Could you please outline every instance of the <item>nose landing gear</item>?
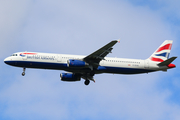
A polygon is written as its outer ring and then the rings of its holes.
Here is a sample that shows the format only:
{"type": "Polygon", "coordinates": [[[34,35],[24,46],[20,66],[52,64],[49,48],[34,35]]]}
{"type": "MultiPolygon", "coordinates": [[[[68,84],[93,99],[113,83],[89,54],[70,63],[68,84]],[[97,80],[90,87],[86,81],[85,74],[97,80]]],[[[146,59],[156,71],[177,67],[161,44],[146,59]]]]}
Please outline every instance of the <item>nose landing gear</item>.
{"type": "Polygon", "coordinates": [[[84,84],[87,85],[89,85],[90,81],[89,80],[85,80],[84,84]]]}
{"type": "Polygon", "coordinates": [[[26,68],[23,68],[22,76],[26,75],[25,74],[25,72],[26,68]]]}

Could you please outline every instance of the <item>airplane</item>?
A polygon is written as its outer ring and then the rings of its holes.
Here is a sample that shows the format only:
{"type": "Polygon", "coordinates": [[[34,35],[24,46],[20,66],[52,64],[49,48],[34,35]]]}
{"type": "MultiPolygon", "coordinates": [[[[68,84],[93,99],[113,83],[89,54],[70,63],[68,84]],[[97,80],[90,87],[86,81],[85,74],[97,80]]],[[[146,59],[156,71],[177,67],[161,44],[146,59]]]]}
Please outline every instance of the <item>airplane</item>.
{"type": "Polygon", "coordinates": [[[115,40],[110,42],[101,48],[91,54],[87,56],[78,55],[58,54],[45,53],[31,52],[19,52],[15,53],[8,57],[4,59],[4,62],[9,65],[23,68],[22,77],[23,75],[24,77],[26,68],[52,69],[57,70],[63,70],[67,72],[63,73],[60,73],[60,79],[63,81],[73,82],[74,81],[80,81],[82,77],[85,81],[84,82],[85,85],[89,85],[90,81],[94,81],[95,83],[94,75],[97,74],[105,73],[118,74],[136,74],[153,72],[160,71],[166,71],[169,69],[176,67],[172,62],[178,57],[173,57],[169,58],[169,56],[171,49],[173,41],[171,40],[165,40],[153,54],[148,58],[144,60],[138,59],[129,59],[121,58],[105,57],[112,51],[113,47],[116,43],[120,42],[119,40],[115,40]]]}

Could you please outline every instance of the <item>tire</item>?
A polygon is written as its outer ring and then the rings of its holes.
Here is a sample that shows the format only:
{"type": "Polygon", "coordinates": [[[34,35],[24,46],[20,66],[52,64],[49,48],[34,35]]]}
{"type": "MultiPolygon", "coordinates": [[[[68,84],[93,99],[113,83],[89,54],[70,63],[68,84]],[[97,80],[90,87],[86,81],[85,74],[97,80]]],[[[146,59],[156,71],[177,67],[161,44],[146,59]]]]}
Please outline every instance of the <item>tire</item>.
{"type": "Polygon", "coordinates": [[[89,80],[85,80],[84,84],[87,85],[89,85],[90,81],[89,80]]]}

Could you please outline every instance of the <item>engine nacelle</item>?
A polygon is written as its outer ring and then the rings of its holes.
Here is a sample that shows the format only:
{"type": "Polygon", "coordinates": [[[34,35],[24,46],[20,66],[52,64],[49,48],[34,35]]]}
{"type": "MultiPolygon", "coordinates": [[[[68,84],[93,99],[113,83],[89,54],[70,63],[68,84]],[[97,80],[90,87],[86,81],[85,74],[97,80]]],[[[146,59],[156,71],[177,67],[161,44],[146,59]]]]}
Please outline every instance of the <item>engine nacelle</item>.
{"type": "Polygon", "coordinates": [[[64,81],[72,82],[75,81],[80,81],[81,77],[82,76],[70,73],[61,73],[60,76],[61,80],[64,81]]]}
{"type": "Polygon", "coordinates": [[[84,67],[88,65],[86,62],[79,60],[70,59],[67,61],[68,67],[84,67]]]}

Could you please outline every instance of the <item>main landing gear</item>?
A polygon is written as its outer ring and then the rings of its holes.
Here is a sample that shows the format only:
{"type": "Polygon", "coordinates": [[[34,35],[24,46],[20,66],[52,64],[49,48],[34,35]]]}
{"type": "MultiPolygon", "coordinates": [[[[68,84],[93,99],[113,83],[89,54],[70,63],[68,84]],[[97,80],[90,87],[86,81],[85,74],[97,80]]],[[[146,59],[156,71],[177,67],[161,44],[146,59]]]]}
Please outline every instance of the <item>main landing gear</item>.
{"type": "Polygon", "coordinates": [[[85,79],[84,83],[85,85],[89,85],[90,81],[91,80],[95,82],[94,78],[92,77],[96,74],[95,73],[94,71],[89,72],[91,73],[87,73],[81,78],[85,79]]]}
{"type": "Polygon", "coordinates": [[[89,80],[85,80],[84,84],[87,85],[89,85],[90,81],[89,80]]]}
{"type": "Polygon", "coordinates": [[[26,75],[25,74],[25,72],[26,68],[23,68],[22,76],[26,75]]]}

